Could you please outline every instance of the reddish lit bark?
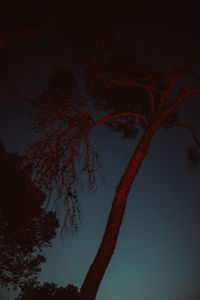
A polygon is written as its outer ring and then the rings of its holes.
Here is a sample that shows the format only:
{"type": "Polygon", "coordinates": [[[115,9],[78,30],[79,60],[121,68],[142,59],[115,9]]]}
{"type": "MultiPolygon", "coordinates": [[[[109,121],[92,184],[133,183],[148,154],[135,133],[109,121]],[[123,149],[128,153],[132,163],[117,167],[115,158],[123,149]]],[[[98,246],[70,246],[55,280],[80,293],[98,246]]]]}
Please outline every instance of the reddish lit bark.
{"type": "Polygon", "coordinates": [[[156,123],[156,124],[148,128],[144,134],[141,138],[139,143],[126,169],[124,174],[121,179],[116,189],[116,194],[112,206],[103,238],[101,244],[99,248],[96,256],[88,272],[81,288],[79,300],[95,300],[98,289],[104,274],[107,268],[114,251],[118,237],[124,214],[126,205],[126,201],[128,197],[129,192],[134,180],[139,170],[150,147],[152,138],[154,134],[160,123],[156,123]]]}

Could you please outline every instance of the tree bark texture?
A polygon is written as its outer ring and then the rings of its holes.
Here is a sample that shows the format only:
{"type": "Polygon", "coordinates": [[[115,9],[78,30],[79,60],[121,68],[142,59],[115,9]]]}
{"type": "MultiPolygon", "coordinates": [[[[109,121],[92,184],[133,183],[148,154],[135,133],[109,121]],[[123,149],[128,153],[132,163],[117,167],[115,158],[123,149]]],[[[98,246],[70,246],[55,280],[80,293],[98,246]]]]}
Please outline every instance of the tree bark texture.
{"type": "Polygon", "coordinates": [[[107,268],[114,251],[119,233],[120,228],[123,218],[125,210],[126,202],[130,190],[133,182],[139,170],[150,147],[151,143],[154,133],[159,126],[158,125],[149,127],[141,138],[131,158],[123,176],[122,176],[120,181],[116,189],[115,197],[113,201],[112,206],[103,238],[95,258],[89,269],[81,288],[79,300],[95,300],[98,289],[105,272],[107,268]]]}

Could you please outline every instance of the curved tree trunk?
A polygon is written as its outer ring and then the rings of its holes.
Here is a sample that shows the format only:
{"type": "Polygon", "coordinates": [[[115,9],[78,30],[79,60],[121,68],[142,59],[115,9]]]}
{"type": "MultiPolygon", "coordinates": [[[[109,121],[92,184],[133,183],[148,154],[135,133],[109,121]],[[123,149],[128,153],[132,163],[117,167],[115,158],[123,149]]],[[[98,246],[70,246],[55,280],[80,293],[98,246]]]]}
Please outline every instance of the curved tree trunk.
{"type": "Polygon", "coordinates": [[[112,204],[112,206],[102,241],[95,258],[88,272],[82,285],[80,293],[79,300],[94,300],[96,296],[98,289],[104,274],[109,263],[115,248],[125,210],[126,202],[130,189],[135,178],[137,174],[150,147],[152,138],[156,130],[159,126],[157,125],[149,127],[141,138],[131,159],[116,189],[116,194],[112,204]]]}

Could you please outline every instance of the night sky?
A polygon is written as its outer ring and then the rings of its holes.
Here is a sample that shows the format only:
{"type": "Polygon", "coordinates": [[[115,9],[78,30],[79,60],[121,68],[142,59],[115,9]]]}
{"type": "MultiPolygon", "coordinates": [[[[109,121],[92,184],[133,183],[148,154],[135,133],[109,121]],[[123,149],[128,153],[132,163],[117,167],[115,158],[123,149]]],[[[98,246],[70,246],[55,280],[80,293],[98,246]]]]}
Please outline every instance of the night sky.
{"type": "MultiPolygon", "coordinates": [[[[124,218],[116,248],[97,295],[96,300],[162,300],[200,300],[200,208],[199,183],[200,169],[187,169],[186,147],[194,144],[192,137],[186,129],[177,128],[168,130],[159,130],[153,140],[151,148],[138,175],[130,192],[124,218]]],[[[40,281],[54,282],[60,285],[65,286],[70,283],[80,287],[89,267],[95,256],[103,234],[116,187],[125,169],[139,137],[133,140],[123,140],[119,134],[111,132],[105,125],[93,130],[92,137],[96,141],[100,156],[105,183],[100,182],[96,193],[90,198],[85,190],[80,194],[80,200],[82,207],[82,223],[77,236],[73,237],[67,236],[62,243],[59,234],[53,242],[53,247],[45,250],[47,261],[42,267],[40,281]]],[[[124,32],[129,31],[128,39],[134,39],[134,54],[138,60],[152,67],[163,69],[171,69],[191,62],[199,58],[200,48],[200,13],[191,1],[185,4],[171,6],[160,4],[155,1],[148,1],[149,5],[139,4],[132,17],[130,8],[123,7],[120,17],[116,12],[120,7],[113,8],[113,19],[120,28],[121,35],[114,37],[120,40],[124,32]]],[[[9,63],[12,71],[11,81],[23,94],[33,97],[38,96],[46,85],[51,68],[51,61],[39,55],[33,59],[31,51],[27,50],[22,55],[20,44],[15,49],[18,60],[9,63]]],[[[5,143],[7,150],[22,153],[29,143],[36,138],[31,130],[30,122],[18,114],[17,105],[12,101],[13,97],[5,87],[0,85],[1,102],[0,119],[0,139],[5,143]]],[[[192,122],[197,133],[200,137],[200,107],[199,96],[194,96],[180,108],[180,118],[186,122],[192,122]]],[[[12,300],[18,293],[1,290],[0,295],[2,300],[12,300]]],[[[193,84],[190,77],[184,84],[193,84]]],[[[121,42],[129,44],[125,37],[121,42]]],[[[42,42],[43,34],[37,39],[42,42]]]]}

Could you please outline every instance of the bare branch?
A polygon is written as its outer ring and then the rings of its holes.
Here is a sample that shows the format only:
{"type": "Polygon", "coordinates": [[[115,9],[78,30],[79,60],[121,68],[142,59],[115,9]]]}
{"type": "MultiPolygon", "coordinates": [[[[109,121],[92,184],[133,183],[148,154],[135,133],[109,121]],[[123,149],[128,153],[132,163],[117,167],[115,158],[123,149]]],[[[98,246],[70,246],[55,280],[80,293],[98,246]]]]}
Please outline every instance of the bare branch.
{"type": "Polygon", "coordinates": [[[153,115],[154,109],[154,95],[152,90],[150,89],[148,89],[146,90],[149,96],[150,100],[150,106],[151,112],[153,115]]]}
{"type": "Polygon", "coordinates": [[[94,126],[95,121],[91,115],[85,111],[85,103],[81,102],[77,105],[64,97],[52,99],[49,94],[40,97],[36,99],[32,99],[24,96],[10,85],[6,82],[2,82],[6,87],[23,102],[30,104],[30,116],[34,117],[33,125],[33,129],[42,133],[41,138],[31,146],[26,152],[24,156],[24,163],[31,164],[33,171],[33,179],[38,187],[47,194],[47,207],[53,199],[53,206],[58,209],[61,203],[65,208],[65,216],[62,229],[62,233],[67,230],[73,233],[77,231],[78,223],[80,220],[80,206],[78,198],[79,189],[82,184],[82,178],[88,177],[88,188],[92,193],[96,188],[96,173],[100,173],[100,163],[97,152],[94,146],[90,143],[89,136],[90,131],[94,126]]]}
{"type": "Polygon", "coordinates": [[[164,116],[168,116],[169,115],[174,111],[175,111],[178,106],[185,100],[191,96],[196,94],[199,93],[200,93],[200,89],[195,89],[187,90],[183,88],[183,89],[180,90],[179,95],[178,95],[176,100],[174,100],[174,102],[168,107],[167,108],[164,112],[164,116]]]}
{"type": "Polygon", "coordinates": [[[170,77],[172,74],[172,72],[165,71],[158,69],[142,68],[138,68],[140,69],[136,69],[130,70],[134,73],[156,73],[160,74],[160,77],[170,77]]]}
{"type": "Polygon", "coordinates": [[[180,95],[180,101],[182,102],[186,99],[195,94],[196,94],[200,93],[200,88],[196,89],[194,89],[187,91],[183,90],[185,91],[180,95]]]}
{"type": "MultiPolygon", "coordinates": [[[[178,74],[174,73],[171,77],[169,83],[166,87],[164,91],[168,96],[169,96],[172,91],[174,88],[177,82],[178,78],[178,74]]],[[[161,97],[159,106],[162,107],[163,107],[164,104],[166,99],[166,98],[165,94],[163,97],[161,97]]],[[[173,103],[173,101],[171,100],[168,101],[171,103],[173,103]]]]}
{"type": "Polygon", "coordinates": [[[165,123],[167,124],[162,124],[162,127],[169,127],[167,128],[174,127],[180,127],[187,128],[189,130],[193,137],[197,145],[200,147],[200,140],[197,136],[191,124],[183,123],[165,123]]]}
{"type": "Polygon", "coordinates": [[[116,114],[114,115],[110,115],[102,118],[95,122],[94,126],[97,126],[103,123],[107,123],[105,122],[122,117],[130,116],[135,118],[139,118],[143,120],[146,126],[148,126],[148,121],[144,115],[135,113],[125,112],[123,113],[116,114]]]}
{"type": "Polygon", "coordinates": [[[23,95],[12,86],[6,81],[5,80],[1,80],[0,82],[9,89],[12,93],[13,94],[18,97],[18,98],[24,102],[32,103],[33,100],[30,98],[23,95]]]}
{"type": "Polygon", "coordinates": [[[70,231],[76,231],[78,222],[80,215],[80,206],[78,198],[79,189],[82,184],[82,177],[88,176],[88,187],[90,191],[94,191],[96,187],[96,177],[95,173],[100,170],[100,164],[96,150],[89,140],[89,134],[90,130],[93,126],[92,118],[80,108],[65,99],[65,112],[60,110],[56,112],[52,111],[41,111],[41,106],[33,127],[43,132],[43,137],[29,148],[24,158],[27,162],[31,162],[34,170],[35,170],[34,179],[36,183],[42,190],[48,194],[47,205],[49,205],[53,195],[54,207],[58,208],[60,202],[64,205],[66,212],[64,222],[63,231],[70,229],[70,231]]]}

